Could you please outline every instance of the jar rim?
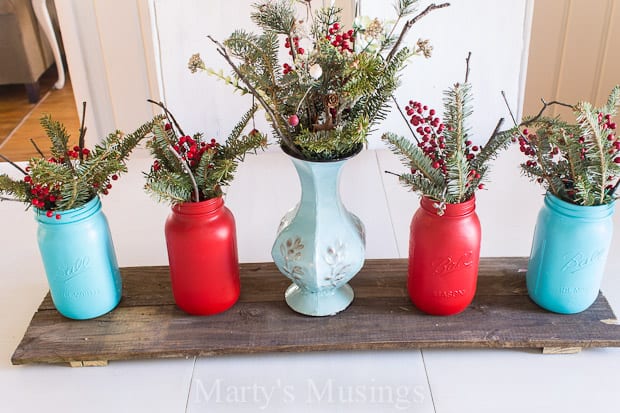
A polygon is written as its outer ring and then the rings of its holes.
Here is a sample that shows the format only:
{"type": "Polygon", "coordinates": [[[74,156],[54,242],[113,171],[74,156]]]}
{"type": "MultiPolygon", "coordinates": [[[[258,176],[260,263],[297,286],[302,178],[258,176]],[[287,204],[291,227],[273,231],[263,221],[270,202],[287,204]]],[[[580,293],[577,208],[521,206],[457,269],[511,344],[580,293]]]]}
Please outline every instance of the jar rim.
{"type": "MultiPolygon", "coordinates": [[[[460,203],[446,203],[445,206],[444,213],[440,216],[455,217],[467,215],[471,213],[475,210],[475,195],[472,195],[470,198],[460,203]]],[[[438,208],[436,207],[439,201],[436,200],[428,196],[425,195],[421,198],[420,203],[421,207],[428,212],[437,215],[438,208]]]]}
{"type": "Polygon", "coordinates": [[[197,202],[185,202],[174,204],[172,207],[173,212],[180,214],[187,215],[198,215],[211,212],[223,207],[224,203],[223,196],[212,198],[203,201],[197,202]]]}
{"type": "Polygon", "coordinates": [[[39,209],[35,209],[35,217],[40,223],[58,225],[66,224],[78,221],[87,218],[101,209],[101,201],[99,196],[95,195],[94,197],[81,206],[65,210],[55,210],[53,215],[49,218],[46,214],[46,211],[39,209]],[[56,219],[56,215],[60,215],[60,219],[56,219]]]}
{"type": "Polygon", "coordinates": [[[556,211],[565,215],[583,218],[603,218],[613,214],[615,207],[615,201],[607,204],[595,205],[580,205],[572,203],[562,199],[549,191],[547,191],[544,200],[545,204],[556,211]]]}

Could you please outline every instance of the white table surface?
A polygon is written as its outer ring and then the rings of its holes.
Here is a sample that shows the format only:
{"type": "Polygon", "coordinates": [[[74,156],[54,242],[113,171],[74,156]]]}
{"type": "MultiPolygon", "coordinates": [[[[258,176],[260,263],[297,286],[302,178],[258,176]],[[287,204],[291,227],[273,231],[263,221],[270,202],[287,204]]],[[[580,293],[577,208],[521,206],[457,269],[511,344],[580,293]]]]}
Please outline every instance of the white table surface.
{"type": "MultiPolygon", "coordinates": [[[[112,362],[106,367],[78,368],[43,365],[11,366],[10,358],[47,289],[44,273],[35,238],[36,225],[31,212],[24,212],[23,204],[1,203],[0,208],[0,263],[0,412],[232,412],[236,411],[303,412],[378,412],[399,411],[453,413],[470,412],[618,412],[618,388],[620,384],[620,349],[587,349],[575,355],[547,355],[525,350],[425,350],[248,355],[209,358],[112,362]]],[[[387,151],[365,151],[347,163],[342,175],[341,190],[345,204],[362,219],[367,229],[367,258],[406,258],[409,222],[419,200],[383,170],[403,171],[397,158],[387,151]]],[[[241,262],[271,261],[269,253],[280,217],[297,202],[300,192],[294,167],[284,155],[276,151],[248,157],[228,192],[226,202],[236,217],[241,262]]],[[[542,190],[518,174],[519,153],[514,149],[502,155],[495,164],[488,187],[477,196],[477,210],[483,226],[482,256],[528,256],[536,216],[542,203],[542,190]]],[[[130,173],[122,177],[103,201],[121,266],[167,265],[163,227],[169,208],[151,200],[142,190],[144,172],[150,163],[144,151],[138,151],[129,163],[130,173]]],[[[614,214],[616,228],[602,288],[617,314],[620,308],[620,214],[614,214]]],[[[14,173],[9,165],[0,163],[0,171],[14,173]]]]}

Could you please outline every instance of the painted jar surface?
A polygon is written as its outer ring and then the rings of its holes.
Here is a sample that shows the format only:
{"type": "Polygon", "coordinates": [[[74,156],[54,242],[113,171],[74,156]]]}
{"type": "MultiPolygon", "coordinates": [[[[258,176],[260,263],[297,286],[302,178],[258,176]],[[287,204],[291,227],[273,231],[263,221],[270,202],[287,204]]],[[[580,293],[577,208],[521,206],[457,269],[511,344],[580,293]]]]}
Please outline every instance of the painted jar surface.
{"type": "Polygon", "coordinates": [[[539,213],[535,229],[526,279],[528,292],[531,298],[541,307],[554,312],[568,314],[581,312],[591,306],[598,296],[613,232],[613,220],[614,204],[594,206],[580,206],[562,200],[551,193],[546,193],[544,204],[539,213]]]}
{"type": "Polygon", "coordinates": [[[122,292],[122,283],[108,223],[101,209],[100,199],[95,197],[83,206],[71,210],[57,211],[61,218],[47,217],[44,211],[36,210],[36,219],[38,223],[38,243],[54,304],[59,312],[66,317],[74,319],[88,319],[97,317],[110,311],[118,305],[122,292]]]}
{"type": "Polygon", "coordinates": [[[208,315],[223,312],[235,304],[240,295],[240,283],[235,221],[232,212],[225,206],[222,197],[196,203],[190,202],[174,205],[165,225],[165,233],[169,262],[171,282],[174,299],[179,308],[190,314],[199,315],[208,315]]]}
{"type": "Polygon", "coordinates": [[[472,301],[476,292],[481,240],[481,226],[475,210],[475,198],[458,204],[446,204],[443,215],[439,215],[434,201],[427,197],[423,197],[420,202],[420,207],[413,216],[410,228],[409,258],[407,287],[412,302],[420,310],[432,315],[451,315],[463,311],[472,301]]]}

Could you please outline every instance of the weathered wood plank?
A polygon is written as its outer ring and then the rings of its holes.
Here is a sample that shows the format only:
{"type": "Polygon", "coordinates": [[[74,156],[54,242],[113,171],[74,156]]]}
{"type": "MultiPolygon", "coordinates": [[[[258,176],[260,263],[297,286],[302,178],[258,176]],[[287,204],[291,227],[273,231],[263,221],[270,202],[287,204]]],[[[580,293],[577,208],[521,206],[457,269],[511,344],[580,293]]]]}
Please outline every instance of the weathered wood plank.
{"type": "MultiPolygon", "coordinates": [[[[170,285],[168,267],[164,266],[155,266],[151,267],[129,267],[121,269],[124,284],[123,299],[119,307],[153,305],[173,305],[174,302],[170,285]]],[[[406,296],[407,259],[378,259],[376,260],[367,260],[362,270],[354,278],[351,283],[357,295],[367,297],[377,297],[406,296]]],[[[479,273],[479,277],[496,277],[499,279],[479,284],[477,294],[482,295],[528,294],[522,281],[528,259],[518,257],[514,258],[482,258],[479,273]],[[512,277],[509,282],[506,277],[512,277]]],[[[278,301],[282,299],[285,290],[291,282],[279,272],[273,263],[245,263],[240,265],[242,276],[242,301],[251,302],[278,301]]],[[[53,303],[48,293],[38,310],[54,310],[53,303]]]]}
{"type": "Polygon", "coordinates": [[[620,346],[620,326],[600,321],[616,319],[604,296],[600,294],[593,306],[585,312],[569,316],[550,313],[536,306],[526,294],[524,277],[525,259],[484,259],[481,264],[477,295],[471,306],[461,314],[448,317],[424,315],[411,304],[406,294],[406,260],[368,260],[364,268],[352,282],[356,295],[354,302],[347,310],[333,317],[317,318],[300,315],[289,309],[284,302],[283,293],[289,282],[270,264],[245,264],[241,265],[243,292],[239,302],[230,310],[222,314],[206,317],[189,316],[175,307],[170,291],[167,267],[123,268],[125,287],[123,302],[115,311],[94,320],[74,321],[61,317],[46,300],[35,315],[23,339],[11,359],[14,364],[42,362],[59,363],[81,360],[98,361],[291,351],[297,352],[332,350],[469,347],[502,348],[538,348],[555,349],[620,346]]]}

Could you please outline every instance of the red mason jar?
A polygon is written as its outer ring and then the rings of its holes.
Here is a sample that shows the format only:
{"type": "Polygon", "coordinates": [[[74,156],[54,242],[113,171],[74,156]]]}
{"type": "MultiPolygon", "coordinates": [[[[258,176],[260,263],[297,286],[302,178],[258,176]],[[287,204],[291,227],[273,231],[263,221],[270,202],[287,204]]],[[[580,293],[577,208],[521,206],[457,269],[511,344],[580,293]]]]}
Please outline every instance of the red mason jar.
{"type": "Polygon", "coordinates": [[[172,290],[176,304],[185,312],[196,315],[208,315],[222,312],[230,308],[238,299],[240,292],[240,284],[235,222],[231,211],[225,207],[223,199],[220,197],[196,203],[190,202],[174,205],[165,225],[165,234],[168,253],[172,290]]]}
{"type": "Polygon", "coordinates": [[[438,315],[451,315],[463,311],[472,301],[475,295],[479,263],[481,236],[481,226],[475,210],[475,197],[458,204],[446,204],[444,215],[438,215],[438,209],[433,205],[437,202],[424,196],[420,203],[420,207],[413,216],[410,229],[408,280],[408,291],[413,304],[419,309],[429,314],[438,315]]]}

